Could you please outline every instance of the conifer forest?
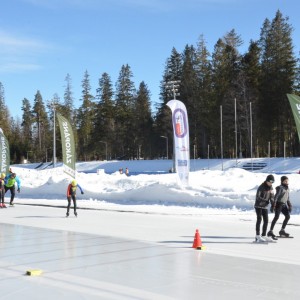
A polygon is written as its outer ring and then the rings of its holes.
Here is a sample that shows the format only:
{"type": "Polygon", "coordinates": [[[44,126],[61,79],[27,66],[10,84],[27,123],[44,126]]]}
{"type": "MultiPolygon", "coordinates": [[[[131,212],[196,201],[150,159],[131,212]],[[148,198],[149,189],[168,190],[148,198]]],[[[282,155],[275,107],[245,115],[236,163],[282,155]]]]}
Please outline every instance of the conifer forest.
{"type": "MultiPolygon", "coordinates": [[[[13,119],[7,105],[9,99],[5,99],[5,86],[0,82],[0,125],[10,144],[11,163],[19,163],[27,158],[32,162],[51,161],[53,153],[53,125],[57,127],[56,132],[57,146],[61,141],[57,122],[53,122],[53,116],[57,111],[71,122],[76,142],[77,161],[128,159],[165,159],[169,148],[168,159],[173,155],[173,133],[170,108],[165,104],[175,97],[186,105],[189,121],[190,143],[190,158],[221,158],[221,112],[222,124],[223,158],[246,157],[265,157],[300,156],[299,138],[291,109],[286,94],[300,95],[299,53],[295,53],[294,43],[292,39],[293,27],[288,18],[278,10],[272,20],[266,19],[261,26],[258,40],[250,40],[246,46],[237,29],[232,29],[215,42],[213,49],[208,49],[203,35],[193,44],[182,45],[182,52],[170,48],[170,55],[166,58],[164,70],[161,76],[159,102],[155,103],[151,102],[151,93],[146,82],[135,83],[133,69],[127,64],[122,65],[116,82],[112,82],[110,75],[103,70],[99,70],[98,86],[91,86],[88,69],[84,73],[81,82],[81,95],[78,108],[74,106],[72,75],[66,72],[63,95],[55,94],[52,99],[44,99],[42,91],[38,89],[31,99],[22,99],[22,116],[13,119]],[[243,46],[246,51],[241,54],[239,49],[243,46]]],[[[56,151],[58,161],[62,159],[59,145],[56,151]]]]}

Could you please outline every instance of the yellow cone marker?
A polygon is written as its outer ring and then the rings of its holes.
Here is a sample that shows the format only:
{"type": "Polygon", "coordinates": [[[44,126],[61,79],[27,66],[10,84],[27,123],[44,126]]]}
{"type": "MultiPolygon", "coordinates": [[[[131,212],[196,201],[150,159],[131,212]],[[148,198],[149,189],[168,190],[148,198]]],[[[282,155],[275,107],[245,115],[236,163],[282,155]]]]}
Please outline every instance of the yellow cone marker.
{"type": "Polygon", "coordinates": [[[26,271],[26,275],[31,276],[38,276],[42,274],[42,270],[34,269],[36,270],[28,270],[26,271]]]}

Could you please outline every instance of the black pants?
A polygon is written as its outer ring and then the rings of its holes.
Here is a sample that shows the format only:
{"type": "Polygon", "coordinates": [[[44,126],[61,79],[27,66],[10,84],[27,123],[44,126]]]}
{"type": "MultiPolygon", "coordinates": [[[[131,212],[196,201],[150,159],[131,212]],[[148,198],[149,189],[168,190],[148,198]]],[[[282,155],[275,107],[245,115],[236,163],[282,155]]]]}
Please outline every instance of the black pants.
{"type": "Polygon", "coordinates": [[[5,192],[4,188],[2,189],[0,189],[0,203],[4,203],[4,196],[5,192]]]}
{"type": "Polygon", "coordinates": [[[290,218],[290,214],[288,208],[285,204],[278,204],[280,205],[276,205],[274,218],[273,219],[272,221],[270,230],[273,230],[277,221],[279,218],[281,211],[284,214],[285,218],[282,225],[282,229],[286,229],[285,228],[290,218]]]}
{"type": "Polygon", "coordinates": [[[267,229],[268,223],[268,209],[266,208],[255,208],[256,213],[257,217],[256,226],[256,235],[260,235],[260,228],[262,219],[263,219],[262,236],[266,236],[267,229]]]}
{"type": "Polygon", "coordinates": [[[9,190],[10,190],[11,194],[10,203],[12,203],[14,199],[15,195],[15,186],[9,187],[5,186],[4,194],[5,193],[9,190]]]}
{"type": "Polygon", "coordinates": [[[74,212],[75,213],[77,208],[76,201],[76,196],[74,195],[70,196],[66,199],[68,200],[67,213],[69,213],[70,208],[71,204],[71,200],[73,200],[74,212]]]}

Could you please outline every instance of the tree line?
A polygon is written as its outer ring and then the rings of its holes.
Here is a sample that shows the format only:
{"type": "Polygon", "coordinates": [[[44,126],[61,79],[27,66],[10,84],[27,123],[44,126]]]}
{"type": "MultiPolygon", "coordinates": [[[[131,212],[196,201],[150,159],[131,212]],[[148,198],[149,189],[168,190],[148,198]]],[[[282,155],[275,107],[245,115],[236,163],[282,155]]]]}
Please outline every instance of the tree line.
{"type": "MultiPolygon", "coordinates": [[[[32,103],[26,97],[22,101],[22,120],[11,118],[5,100],[4,87],[0,81],[0,126],[9,140],[12,163],[19,163],[24,157],[32,161],[52,160],[54,112],[58,112],[71,121],[76,142],[77,160],[130,159],[155,159],[166,157],[166,140],[162,137],[167,137],[168,148],[172,149],[173,134],[170,109],[165,104],[175,96],[182,101],[187,107],[189,121],[191,158],[216,158],[221,157],[232,158],[238,156],[248,157],[252,155],[258,157],[267,156],[270,144],[271,156],[299,156],[299,144],[295,124],[286,94],[290,93],[299,95],[300,89],[299,57],[295,54],[292,36],[293,29],[288,19],[278,10],[272,20],[266,19],[262,25],[259,39],[255,41],[251,40],[244,54],[239,51],[243,43],[241,36],[233,29],[217,40],[212,52],[208,50],[203,34],[195,45],[186,45],[180,54],[174,47],[166,61],[160,84],[160,100],[153,111],[151,103],[151,93],[146,83],[142,80],[136,88],[133,78],[133,72],[128,64],[121,67],[117,81],[113,84],[110,75],[104,72],[99,79],[97,88],[93,91],[91,86],[89,72],[85,71],[81,84],[81,106],[75,109],[71,74],[66,74],[64,95],[61,99],[58,94],[45,102],[40,91],[36,92],[32,103]],[[221,153],[221,113],[222,111],[222,130],[223,152],[221,153]],[[236,152],[236,141],[239,147],[236,152]]],[[[57,158],[61,159],[61,148],[57,147],[57,158]]],[[[60,135],[56,136],[59,144],[60,135]]]]}

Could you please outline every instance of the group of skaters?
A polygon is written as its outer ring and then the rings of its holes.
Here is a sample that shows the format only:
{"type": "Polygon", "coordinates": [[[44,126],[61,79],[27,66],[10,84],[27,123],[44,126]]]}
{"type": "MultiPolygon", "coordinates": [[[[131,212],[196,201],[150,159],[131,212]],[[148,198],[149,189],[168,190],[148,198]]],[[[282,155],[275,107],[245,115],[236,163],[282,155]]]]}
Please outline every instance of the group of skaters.
{"type": "Polygon", "coordinates": [[[273,185],[275,180],[273,175],[268,175],[263,183],[257,188],[256,198],[254,206],[256,213],[257,217],[256,226],[256,233],[255,242],[266,242],[273,241],[278,239],[273,231],[281,213],[285,216],[280,230],[278,236],[281,237],[290,237],[289,233],[286,232],[285,229],[290,218],[290,214],[292,210],[292,205],[290,201],[289,192],[289,180],[287,176],[282,176],[280,185],[276,187],[276,192],[274,196],[273,185]],[[274,213],[274,217],[271,223],[271,227],[267,233],[268,221],[269,223],[268,216],[269,203],[270,205],[270,212],[274,213]],[[262,230],[262,234],[260,234],[261,222],[263,220],[262,230]]]}
{"type": "MultiPolygon", "coordinates": [[[[124,175],[129,176],[129,170],[126,166],[125,173],[126,174],[124,175]]],[[[123,168],[120,168],[119,171],[120,174],[124,174],[124,172],[123,168]]]]}
{"type": "MultiPolygon", "coordinates": [[[[6,205],[4,200],[6,192],[9,190],[11,194],[10,201],[10,206],[12,206],[15,204],[13,202],[15,197],[16,191],[16,185],[17,187],[17,192],[20,193],[21,184],[20,180],[16,174],[10,168],[8,174],[2,173],[0,176],[0,208],[6,208],[6,205]]],[[[81,194],[84,194],[83,190],[80,185],[75,181],[77,180],[72,180],[70,184],[68,185],[67,190],[67,199],[68,201],[66,217],[68,218],[71,205],[72,200],[73,202],[74,214],[77,218],[76,190],[79,188],[81,192],[81,194]]]]}
{"type": "Polygon", "coordinates": [[[11,195],[10,200],[10,205],[12,206],[14,205],[13,201],[16,193],[16,183],[17,185],[17,192],[20,193],[20,180],[16,174],[10,168],[8,174],[2,173],[1,172],[0,179],[0,208],[6,208],[6,205],[4,200],[6,192],[9,190],[11,195]]]}

